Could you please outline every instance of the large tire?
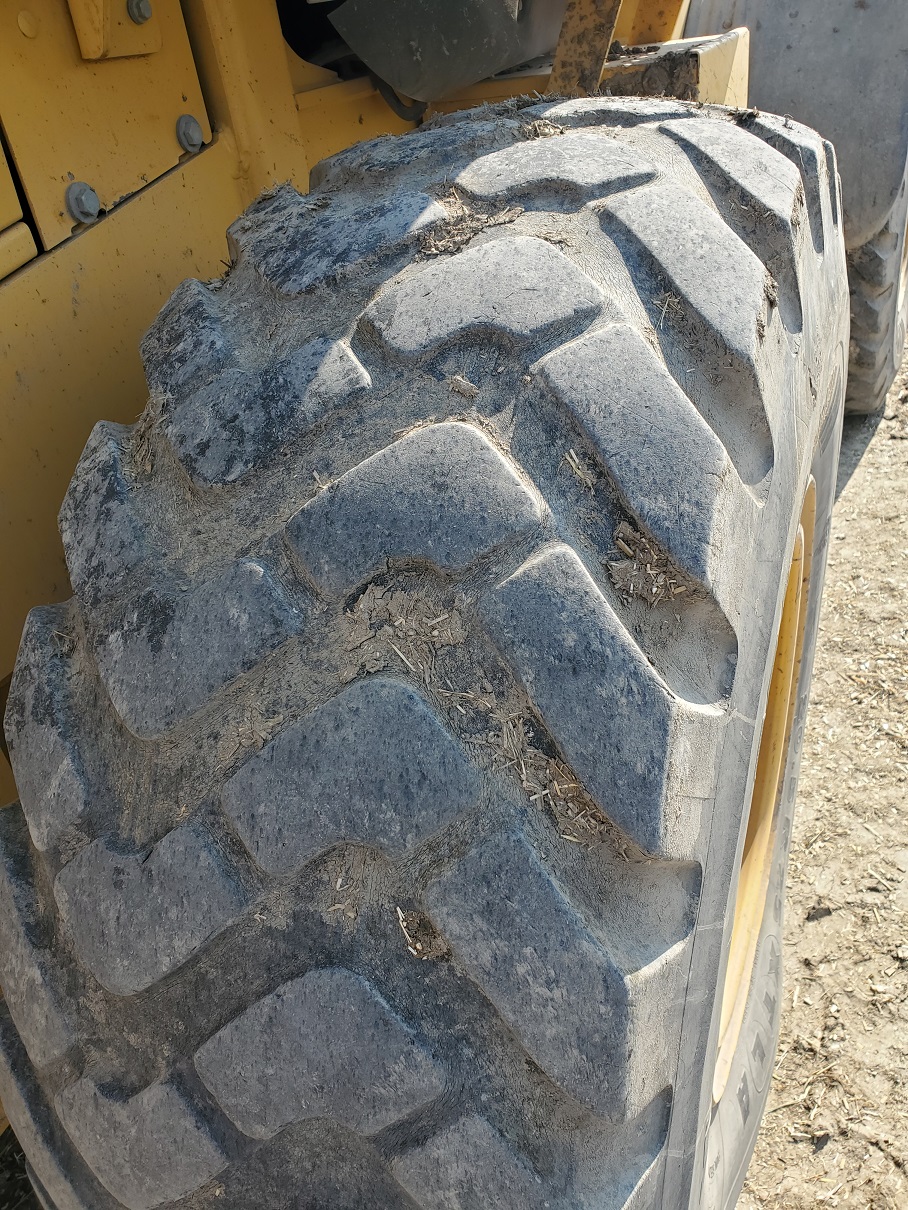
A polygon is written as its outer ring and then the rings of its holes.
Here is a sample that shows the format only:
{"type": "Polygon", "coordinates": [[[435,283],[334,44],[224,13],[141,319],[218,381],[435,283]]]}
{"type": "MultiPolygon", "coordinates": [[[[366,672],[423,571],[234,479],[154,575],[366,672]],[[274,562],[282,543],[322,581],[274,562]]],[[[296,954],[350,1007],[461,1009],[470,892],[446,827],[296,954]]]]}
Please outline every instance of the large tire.
{"type": "Polygon", "coordinates": [[[908,329],[908,162],[900,192],[884,226],[871,240],[846,254],[851,295],[851,327],[849,373],[845,405],[846,411],[853,413],[872,413],[883,409],[887,393],[901,365],[908,329]]]}
{"type": "MultiPolygon", "coordinates": [[[[101,423],[90,438],[60,515],[75,598],[29,615],[6,720],[22,806],[2,812],[0,1093],[49,1207],[68,1209],[344,1207],[665,1207],[730,1202],[769,1081],[752,1088],[746,1125],[724,1140],[722,1187],[703,1175],[710,1125],[716,1026],[741,846],[789,563],[810,474],[816,478],[819,516],[807,661],[812,646],[842,404],[848,300],[831,149],[794,123],[666,102],[590,100],[462,114],[412,135],[358,146],[319,167],[308,199],[284,187],[257,202],[231,230],[234,265],[223,282],[183,284],[143,343],[153,402],[132,430],[101,423]]],[[[773,984],[757,962],[755,996],[773,984]]],[[[785,803],[794,797],[795,742],[785,803]]]]}

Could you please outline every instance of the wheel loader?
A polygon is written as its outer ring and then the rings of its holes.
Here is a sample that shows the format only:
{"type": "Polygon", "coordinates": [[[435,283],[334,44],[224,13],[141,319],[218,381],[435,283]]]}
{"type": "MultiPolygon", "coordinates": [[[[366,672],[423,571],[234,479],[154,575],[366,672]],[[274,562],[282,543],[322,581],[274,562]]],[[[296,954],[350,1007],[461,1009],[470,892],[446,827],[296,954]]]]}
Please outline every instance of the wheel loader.
{"type": "Polygon", "coordinates": [[[57,1210],[633,1210],[732,1209],[741,1187],[769,1088],[780,1018],[784,885],[844,410],[879,409],[905,341],[908,24],[898,0],[460,0],[23,0],[0,6],[0,377],[4,412],[0,481],[6,565],[0,611],[7,753],[0,820],[0,1093],[10,1125],[7,1204],[57,1210]]]}

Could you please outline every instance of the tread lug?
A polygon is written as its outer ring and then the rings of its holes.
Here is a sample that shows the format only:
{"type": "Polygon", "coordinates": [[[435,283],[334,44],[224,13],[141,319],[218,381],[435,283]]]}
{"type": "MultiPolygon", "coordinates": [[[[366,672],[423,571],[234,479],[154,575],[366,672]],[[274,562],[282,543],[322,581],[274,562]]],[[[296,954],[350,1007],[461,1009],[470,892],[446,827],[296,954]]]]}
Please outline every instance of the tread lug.
{"type": "Polygon", "coordinates": [[[497,335],[525,345],[558,328],[584,325],[594,318],[605,301],[601,290],[563,254],[543,240],[524,236],[505,236],[464,250],[453,257],[423,267],[386,285],[365,311],[365,318],[390,350],[409,360],[422,360],[458,337],[470,334],[497,335]]]}
{"type": "Polygon", "coordinates": [[[657,171],[652,163],[628,147],[603,137],[597,131],[576,131],[557,136],[552,140],[529,140],[485,155],[475,160],[458,175],[455,183],[468,193],[486,200],[505,198],[519,200],[526,198],[538,205],[539,196],[548,197],[553,191],[564,195],[565,199],[581,202],[600,197],[609,192],[629,189],[652,179],[657,171]]]}
{"type": "Polygon", "coordinates": [[[560,1086],[597,1113],[614,1121],[626,1121],[640,1113],[672,1080],[675,1057],[665,1051],[637,1054],[635,1040],[658,1027],[659,1035],[675,1036],[680,1020],[679,986],[683,973],[679,947],[641,971],[625,972],[595,936],[523,838],[513,834],[500,834],[475,849],[427,888],[429,910],[459,960],[515,1031],[532,1058],[560,1086]],[[644,983],[649,983],[646,997],[640,995],[644,983]]]}
{"type": "Polygon", "coordinates": [[[64,1126],[102,1184],[129,1210],[147,1210],[178,1199],[200,1187],[227,1165],[228,1158],[187,1098],[173,1083],[159,1081],[126,1100],[116,1100],[87,1078],[82,1078],[57,1096],[56,1107],[64,1126]]]}
{"type": "Polygon", "coordinates": [[[379,676],[355,683],[308,717],[290,726],[236,772],[224,786],[222,805],[257,862],[271,874],[288,873],[333,844],[350,841],[373,845],[398,857],[473,805],[479,791],[479,776],[453,737],[417,693],[402,682],[379,676]],[[388,745],[389,735],[401,737],[397,745],[388,745]]]}
{"type": "Polygon", "coordinates": [[[141,344],[143,362],[151,391],[173,398],[197,388],[226,366],[236,355],[235,346],[223,323],[218,298],[219,282],[214,287],[190,278],[182,283],[161,310],[141,344]]]}
{"type": "Polygon", "coordinates": [[[675,784],[672,754],[686,728],[703,742],[722,713],[717,707],[696,707],[676,700],[607,603],[576,553],[564,544],[542,550],[496,588],[481,606],[499,645],[524,686],[538,714],[570,766],[603,812],[646,852],[677,859],[685,856],[697,831],[700,805],[694,793],[675,784]]]}
{"type": "Polygon", "coordinates": [[[497,1210],[543,1210],[551,1204],[538,1177],[515,1156],[504,1139],[481,1117],[474,1115],[460,1120],[431,1138],[426,1143],[407,1152],[393,1163],[393,1172],[423,1210],[472,1210],[481,1206],[493,1207],[497,1210]]]}
{"type": "Polygon", "coordinates": [[[96,841],[67,864],[56,878],[55,897],[79,955],[102,985],[117,995],[131,995],[145,989],[181,965],[210,938],[231,923],[246,906],[247,898],[205,829],[190,822],[171,831],[147,854],[123,855],[112,850],[104,841],[96,841]]]}
{"type": "Polygon", "coordinates": [[[52,980],[54,957],[39,941],[44,912],[31,876],[28,836],[21,813],[12,806],[0,811],[0,981],[4,998],[32,1062],[40,1068],[63,1056],[76,1040],[73,1027],[52,980]]]}
{"type": "Polygon", "coordinates": [[[581,427],[630,508],[682,568],[697,579],[707,580],[710,572],[711,541],[718,499],[740,488],[740,481],[720,441],[669,373],[648,342],[628,325],[614,324],[588,334],[550,354],[538,365],[549,387],[581,427]],[[670,443],[675,451],[672,461],[665,460],[664,451],[670,443]]]}
{"type": "Polygon", "coordinates": [[[70,628],[64,606],[47,606],[34,609],[28,615],[11,684],[5,723],[12,765],[22,805],[34,845],[43,852],[52,847],[68,827],[79,824],[88,813],[90,802],[89,784],[80,749],[80,734],[70,686],[76,674],[66,650],[70,628]]]}
{"type": "Polygon", "coordinates": [[[222,575],[181,592],[176,584],[166,582],[146,589],[96,643],[98,668],[117,712],[132,732],[140,737],[154,737],[174,728],[203,706],[212,696],[297,632],[304,617],[267,568],[251,558],[234,563],[222,575]]]}
{"type": "Polygon", "coordinates": [[[625,239],[630,236],[631,249],[626,255],[643,254],[670,294],[694,315],[712,337],[715,348],[702,350],[705,366],[728,384],[720,396],[713,390],[694,400],[728,451],[742,479],[753,486],[765,478],[773,463],[773,445],[757,374],[759,332],[767,309],[766,270],[756,256],[705,203],[683,190],[660,183],[644,187],[631,195],[616,195],[604,201],[601,213],[607,230],[615,219],[625,239]]]}
{"type": "Polygon", "coordinates": [[[129,431],[122,426],[102,421],[95,425],[83,452],[60,510],[59,525],[72,586],[78,597],[90,606],[122,590],[123,581],[160,553],[135,509],[132,478],[127,468],[125,444],[129,431]]]}
{"type": "Polygon", "coordinates": [[[444,1075],[368,981],[340,967],[316,970],[284,984],[222,1029],[196,1052],[195,1065],[202,1079],[236,1126],[252,1138],[267,1139],[290,1123],[309,1118],[330,1118],[362,1134],[372,1135],[440,1096],[444,1089],[444,1075]]]}
{"type": "Polygon", "coordinates": [[[252,263],[263,278],[285,295],[293,298],[323,283],[338,280],[367,260],[394,252],[415,242],[420,232],[447,219],[445,208],[422,192],[412,192],[389,198],[380,197],[365,205],[353,206],[340,203],[320,211],[316,224],[305,223],[305,216],[326,203],[324,197],[302,197],[288,184],[262,196],[229,228],[228,239],[241,259],[252,263]]]}
{"type": "Polygon", "coordinates": [[[163,427],[192,479],[205,485],[233,483],[273,455],[305,429],[370,385],[372,380],[346,344],[317,339],[270,368],[258,371],[231,366],[194,394],[168,408],[163,427]]]}
{"type": "Polygon", "coordinates": [[[479,430],[463,423],[441,423],[417,429],[353,468],[302,508],[287,525],[288,538],[321,588],[327,593],[344,594],[377,572],[388,559],[422,559],[443,571],[459,571],[502,542],[519,537],[541,521],[542,512],[536,495],[522,483],[512,467],[479,430]]]}

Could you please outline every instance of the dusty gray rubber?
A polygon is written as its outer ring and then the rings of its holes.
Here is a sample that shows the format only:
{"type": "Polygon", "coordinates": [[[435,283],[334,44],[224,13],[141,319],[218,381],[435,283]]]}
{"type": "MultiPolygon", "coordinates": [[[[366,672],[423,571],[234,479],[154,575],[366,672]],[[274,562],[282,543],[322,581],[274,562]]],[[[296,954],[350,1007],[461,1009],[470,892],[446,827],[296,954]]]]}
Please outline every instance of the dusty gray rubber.
{"type": "Polygon", "coordinates": [[[844,255],[827,152],[816,135],[791,123],[666,102],[591,100],[458,114],[408,137],[363,144],[319,166],[309,198],[284,187],[262,198],[230,229],[234,266],[223,282],[183,284],[143,342],[152,402],[135,427],[97,426],[60,512],[75,598],[30,614],[12,687],[6,725],[22,806],[0,814],[0,1093],[46,1200],[62,1210],[360,1208],[680,1207],[700,1198],[715,1011],[741,830],[797,512],[821,437],[840,417],[847,321],[844,255]]]}
{"type": "Polygon", "coordinates": [[[851,413],[873,413],[883,408],[888,391],[900,367],[908,331],[908,162],[907,162],[900,192],[883,228],[862,246],[847,251],[847,258],[851,303],[850,360],[845,408],[851,413]]]}
{"type": "Polygon", "coordinates": [[[718,34],[740,25],[750,30],[749,100],[753,106],[788,115],[818,130],[835,145],[842,189],[844,230],[851,295],[851,339],[845,411],[866,414],[880,410],[902,359],[908,322],[905,249],[908,220],[908,71],[908,25],[902,0],[798,0],[691,0],[684,35],[718,34]]]}

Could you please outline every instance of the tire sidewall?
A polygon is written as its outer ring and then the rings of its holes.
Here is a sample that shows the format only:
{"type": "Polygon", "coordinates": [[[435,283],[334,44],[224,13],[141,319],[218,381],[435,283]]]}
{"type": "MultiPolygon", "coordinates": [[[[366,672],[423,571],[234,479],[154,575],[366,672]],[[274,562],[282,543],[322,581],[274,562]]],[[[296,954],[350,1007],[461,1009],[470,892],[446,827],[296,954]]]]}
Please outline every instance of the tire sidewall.
{"type": "Polygon", "coordinates": [[[895,287],[896,303],[896,311],[894,319],[894,346],[893,350],[894,372],[898,372],[908,332],[908,158],[906,164],[899,198],[896,204],[896,217],[893,224],[899,236],[897,251],[898,274],[895,287]]]}
{"type": "MultiPolygon", "coordinates": [[[[809,468],[817,486],[817,521],[814,536],[803,661],[791,737],[777,815],[770,880],[742,1026],[724,1094],[711,1109],[703,1136],[703,1178],[699,1200],[693,1202],[703,1210],[733,1210],[743,1185],[769,1093],[780,1028],[783,984],[783,925],[786,876],[796,804],[799,767],[804,738],[820,614],[841,435],[841,410],[832,406],[821,429],[809,468]]],[[[836,374],[830,391],[833,398],[841,394],[841,377],[836,374]]],[[[710,1087],[715,1063],[715,1047],[705,1083],[710,1087]]]]}

